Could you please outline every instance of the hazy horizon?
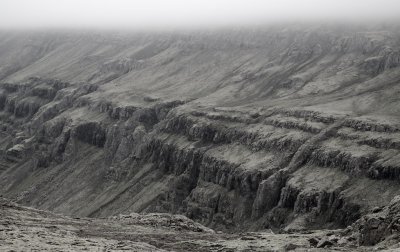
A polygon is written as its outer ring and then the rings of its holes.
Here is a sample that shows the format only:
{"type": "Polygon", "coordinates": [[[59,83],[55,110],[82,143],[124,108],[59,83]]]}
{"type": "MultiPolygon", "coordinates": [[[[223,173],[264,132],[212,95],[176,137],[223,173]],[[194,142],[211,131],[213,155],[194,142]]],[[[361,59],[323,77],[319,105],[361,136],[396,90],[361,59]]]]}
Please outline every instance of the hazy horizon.
{"type": "Polygon", "coordinates": [[[38,0],[34,1],[24,0],[3,0],[0,5],[0,28],[4,29],[39,28],[111,28],[132,29],[197,28],[215,28],[229,26],[261,25],[279,22],[356,22],[379,21],[399,21],[400,11],[400,2],[395,0],[354,0],[350,1],[342,0],[249,0],[245,1],[239,0],[221,0],[217,1],[205,0],[171,0],[167,1],[157,0],[140,1],[118,0],[111,1],[107,0],[88,0],[84,1],[72,0],[38,0]]]}

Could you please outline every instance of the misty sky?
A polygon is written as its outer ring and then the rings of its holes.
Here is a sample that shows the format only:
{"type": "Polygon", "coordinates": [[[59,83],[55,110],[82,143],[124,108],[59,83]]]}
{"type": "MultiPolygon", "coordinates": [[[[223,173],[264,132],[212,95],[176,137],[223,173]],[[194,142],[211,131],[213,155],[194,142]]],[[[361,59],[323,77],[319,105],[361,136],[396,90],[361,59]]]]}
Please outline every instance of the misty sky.
{"type": "Polygon", "coordinates": [[[93,27],[147,28],[152,27],[158,28],[171,27],[196,27],[259,24],[275,21],[304,21],[321,20],[360,21],[368,19],[398,19],[400,15],[400,0],[0,0],[0,28],[29,27],[78,27],[82,28],[93,27]]]}

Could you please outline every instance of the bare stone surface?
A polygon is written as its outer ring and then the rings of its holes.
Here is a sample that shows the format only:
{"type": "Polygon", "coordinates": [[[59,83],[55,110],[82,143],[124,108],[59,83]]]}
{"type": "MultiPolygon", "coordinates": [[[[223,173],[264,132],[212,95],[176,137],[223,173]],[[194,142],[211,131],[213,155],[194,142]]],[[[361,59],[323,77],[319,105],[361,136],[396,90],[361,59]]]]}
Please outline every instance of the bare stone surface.
{"type": "MultiPolygon", "coordinates": [[[[328,25],[271,26],[263,28],[213,31],[164,33],[74,32],[26,32],[0,31],[0,60],[0,193],[19,204],[64,215],[90,219],[95,222],[111,216],[128,215],[137,221],[132,213],[145,214],[156,213],[140,220],[167,222],[165,214],[183,215],[209,228],[226,232],[256,232],[267,229],[277,233],[295,234],[318,230],[341,230],[341,235],[293,244],[285,243],[287,250],[303,244],[314,247],[323,242],[335,248],[342,245],[363,246],[394,246],[398,234],[396,198],[399,194],[400,160],[400,75],[399,66],[400,34],[397,24],[383,26],[343,27],[328,25]]],[[[221,246],[239,248],[229,238],[221,242],[221,246]]],[[[250,244],[253,238],[246,235],[239,240],[250,244]]],[[[117,219],[106,219],[111,222],[124,222],[117,219]]],[[[101,234],[99,242],[105,244],[101,234]]]]}

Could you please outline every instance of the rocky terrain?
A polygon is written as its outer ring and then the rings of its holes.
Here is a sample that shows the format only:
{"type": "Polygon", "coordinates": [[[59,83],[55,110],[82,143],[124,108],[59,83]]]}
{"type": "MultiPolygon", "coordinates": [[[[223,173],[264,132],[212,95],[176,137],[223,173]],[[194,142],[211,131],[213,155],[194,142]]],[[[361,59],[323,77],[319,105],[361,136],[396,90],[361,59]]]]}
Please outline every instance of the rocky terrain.
{"type": "MultiPolygon", "coordinates": [[[[355,233],[351,230],[313,231],[293,234],[289,233],[276,234],[271,231],[255,232],[245,232],[230,234],[216,232],[193,221],[182,215],[160,214],[138,214],[122,215],[106,218],[73,218],[31,208],[21,206],[2,198],[0,204],[0,247],[2,251],[139,251],[217,251],[221,252],[242,251],[341,251],[369,251],[373,250],[398,251],[400,247],[398,243],[399,236],[393,236],[373,247],[365,246],[357,246],[357,242],[365,238],[365,232],[355,233]]],[[[398,201],[394,206],[399,207],[398,201]]]]}
{"type": "MultiPolygon", "coordinates": [[[[396,240],[396,197],[400,191],[399,177],[400,143],[400,33],[397,25],[335,26],[331,25],[311,26],[277,26],[261,28],[211,31],[150,33],[54,31],[0,32],[0,194],[20,204],[69,216],[99,218],[135,213],[158,213],[181,214],[210,228],[231,233],[271,230],[276,233],[303,233],[312,230],[340,230],[345,233],[356,233],[356,246],[373,246],[387,239],[396,240]]],[[[98,234],[99,244],[105,244],[108,238],[98,234]]],[[[109,219],[100,225],[113,225],[109,219]]]]}

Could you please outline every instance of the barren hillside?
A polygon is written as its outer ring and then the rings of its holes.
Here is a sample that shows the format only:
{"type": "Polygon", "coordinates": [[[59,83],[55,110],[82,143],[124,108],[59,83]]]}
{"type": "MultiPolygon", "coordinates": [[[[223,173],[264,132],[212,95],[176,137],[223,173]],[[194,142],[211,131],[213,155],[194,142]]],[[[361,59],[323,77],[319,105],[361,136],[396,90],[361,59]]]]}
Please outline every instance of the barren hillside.
{"type": "MultiPolygon", "coordinates": [[[[0,194],[21,204],[66,215],[85,217],[107,217],[120,214],[161,212],[184,215],[208,227],[229,232],[271,230],[282,232],[297,232],[306,230],[344,228],[355,223],[361,216],[382,211],[400,192],[400,29],[396,25],[368,26],[291,25],[265,28],[187,32],[146,33],[64,31],[0,32],[0,194]]],[[[375,245],[385,236],[372,241],[359,236],[360,245],[375,245]]]]}

